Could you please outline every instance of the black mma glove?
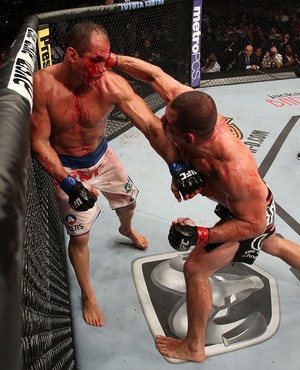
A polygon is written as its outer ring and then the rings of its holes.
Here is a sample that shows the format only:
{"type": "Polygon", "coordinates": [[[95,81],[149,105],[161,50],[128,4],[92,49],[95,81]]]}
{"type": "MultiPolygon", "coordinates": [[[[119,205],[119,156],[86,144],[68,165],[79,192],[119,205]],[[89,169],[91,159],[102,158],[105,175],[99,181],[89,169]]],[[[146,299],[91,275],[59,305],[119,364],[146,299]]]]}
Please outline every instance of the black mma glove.
{"type": "Polygon", "coordinates": [[[84,187],[82,183],[70,176],[67,176],[60,184],[61,189],[69,196],[69,204],[71,208],[77,211],[86,211],[94,206],[94,205],[97,200],[97,196],[93,193],[84,187]]]}
{"type": "Polygon", "coordinates": [[[177,223],[170,227],[168,239],[170,244],[175,250],[182,251],[186,251],[200,243],[208,244],[209,240],[209,229],[204,227],[200,227],[194,226],[184,225],[177,223]]]}
{"type": "Polygon", "coordinates": [[[192,194],[197,190],[204,187],[204,183],[199,173],[192,169],[189,169],[184,161],[180,160],[174,162],[169,165],[169,169],[173,179],[175,185],[182,195],[183,196],[192,194]]]}

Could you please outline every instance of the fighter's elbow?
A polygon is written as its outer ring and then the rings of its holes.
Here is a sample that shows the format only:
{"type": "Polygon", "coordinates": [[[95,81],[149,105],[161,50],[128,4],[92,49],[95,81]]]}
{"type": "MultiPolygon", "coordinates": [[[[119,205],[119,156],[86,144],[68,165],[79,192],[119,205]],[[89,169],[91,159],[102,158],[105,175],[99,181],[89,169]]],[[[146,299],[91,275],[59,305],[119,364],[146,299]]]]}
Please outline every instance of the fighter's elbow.
{"type": "Polygon", "coordinates": [[[33,155],[37,158],[41,156],[45,151],[45,148],[47,148],[47,146],[45,142],[34,137],[31,137],[30,140],[30,148],[33,155]]]}
{"type": "Polygon", "coordinates": [[[253,224],[252,225],[252,229],[253,237],[255,237],[261,235],[265,232],[266,228],[266,220],[259,220],[261,221],[257,221],[253,224]]]}
{"type": "Polygon", "coordinates": [[[152,83],[158,80],[164,73],[164,71],[159,67],[154,65],[153,64],[151,68],[151,72],[148,76],[148,82],[151,83],[152,83]]]}

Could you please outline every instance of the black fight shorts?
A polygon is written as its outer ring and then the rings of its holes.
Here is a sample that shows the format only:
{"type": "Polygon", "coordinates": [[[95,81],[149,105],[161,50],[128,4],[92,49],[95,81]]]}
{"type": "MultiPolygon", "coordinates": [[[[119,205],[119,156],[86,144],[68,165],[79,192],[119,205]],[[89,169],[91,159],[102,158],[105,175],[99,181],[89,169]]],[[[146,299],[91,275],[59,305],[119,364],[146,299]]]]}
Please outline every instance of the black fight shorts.
{"type": "MultiPolygon", "coordinates": [[[[267,200],[267,206],[266,215],[267,227],[265,231],[262,235],[246,240],[240,241],[240,246],[233,260],[233,264],[236,262],[241,262],[249,264],[253,264],[259,253],[263,245],[263,241],[275,233],[275,217],[276,211],[275,204],[271,190],[269,189],[267,200]]],[[[218,204],[215,209],[215,214],[220,218],[222,222],[226,222],[235,218],[231,211],[222,205],[218,204]]],[[[224,243],[212,243],[207,245],[208,246],[204,248],[209,252],[224,243]]]]}

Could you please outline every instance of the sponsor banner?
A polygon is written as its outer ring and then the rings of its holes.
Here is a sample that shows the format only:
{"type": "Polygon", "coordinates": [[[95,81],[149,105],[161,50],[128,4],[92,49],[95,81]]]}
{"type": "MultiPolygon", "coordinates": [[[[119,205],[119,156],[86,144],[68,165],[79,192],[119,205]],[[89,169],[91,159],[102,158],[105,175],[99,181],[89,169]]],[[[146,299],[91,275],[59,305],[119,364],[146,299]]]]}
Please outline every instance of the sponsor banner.
{"type": "Polygon", "coordinates": [[[296,92],[292,93],[285,93],[274,95],[268,95],[269,97],[266,101],[266,102],[271,104],[277,108],[283,108],[281,107],[300,105],[300,94],[299,92],[296,92]]]}
{"type": "Polygon", "coordinates": [[[32,110],[33,87],[32,80],[32,76],[34,72],[35,57],[36,51],[36,45],[37,35],[35,31],[31,28],[27,28],[24,37],[23,43],[19,51],[16,56],[14,64],[7,87],[12,90],[13,90],[28,100],[28,101],[32,110]]]}
{"type": "Polygon", "coordinates": [[[41,69],[46,67],[50,65],[52,65],[52,60],[51,51],[50,38],[49,29],[50,28],[46,27],[44,28],[39,30],[38,33],[38,45],[39,55],[40,67],[41,69]]]}
{"type": "Polygon", "coordinates": [[[202,12],[202,0],[194,0],[193,3],[192,19],[191,34],[191,56],[190,79],[190,87],[199,87],[200,83],[201,73],[201,64],[200,60],[201,56],[201,34],[202,12]]]}
{"type": "Polygon", "coordinates": [[[133,9],[138,9],[148,7],[156,6],[160,5],[164,5],[165,1],[163,0],[143,0],[145,1],[135,2],[126,2],[118,4],[120,10],[124,10],[125,11],[133,9]]]}

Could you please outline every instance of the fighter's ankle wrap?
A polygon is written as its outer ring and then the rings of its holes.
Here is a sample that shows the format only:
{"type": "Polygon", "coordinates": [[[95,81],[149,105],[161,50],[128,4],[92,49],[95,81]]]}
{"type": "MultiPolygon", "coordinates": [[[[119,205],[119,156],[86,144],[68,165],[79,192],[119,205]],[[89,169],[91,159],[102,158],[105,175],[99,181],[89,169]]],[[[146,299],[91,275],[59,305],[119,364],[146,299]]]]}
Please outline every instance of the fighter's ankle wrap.
{"type": "Polygon", "coordinates": [[[197,245],[203,243],[208,244],[209,242],[210,232],[209,228],[198,226],[197,229],[197,245]]]}
{"type": "Polygon", "coordinates": [[[60,184],[61,189],[67,194],[69,194],[78,181],[70,175],[66,177],[60,184]]]}
{"type": "Polygon", "coordinates": [[[118,59],[116,54],[111,52],[105,66],[108,68],[112,68],[116,67],[118,63],[118,59]]]}

